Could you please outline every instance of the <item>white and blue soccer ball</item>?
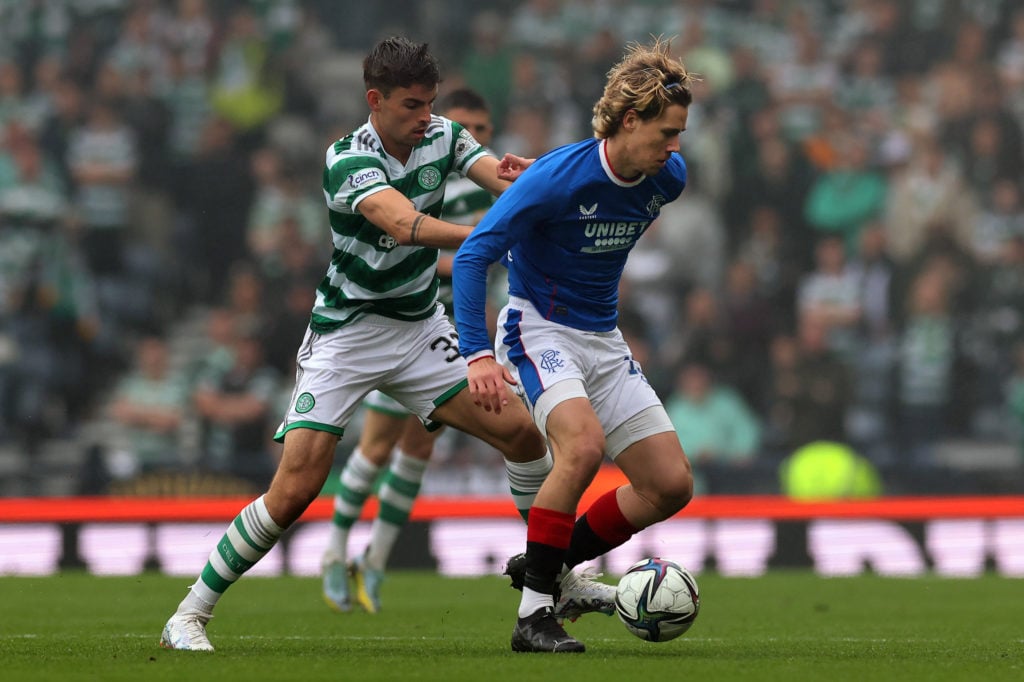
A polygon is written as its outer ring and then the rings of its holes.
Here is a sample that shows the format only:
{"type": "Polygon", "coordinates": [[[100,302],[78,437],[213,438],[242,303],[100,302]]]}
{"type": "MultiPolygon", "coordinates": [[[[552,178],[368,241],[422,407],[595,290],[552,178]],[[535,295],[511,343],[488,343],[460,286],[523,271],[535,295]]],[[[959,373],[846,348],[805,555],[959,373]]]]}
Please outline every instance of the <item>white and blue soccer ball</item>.
{"type": "Polygon", "coordinates": [[[697,583],[689,571],[673,561],[655,557],[643,559],[632,565],[621,578],[617,586],[616,609],[617,615],[631,633],[641,639],[653,642],[662,642],[674,639],[685,633],[691,626],[699,613],[700,603],[697,583]]]}

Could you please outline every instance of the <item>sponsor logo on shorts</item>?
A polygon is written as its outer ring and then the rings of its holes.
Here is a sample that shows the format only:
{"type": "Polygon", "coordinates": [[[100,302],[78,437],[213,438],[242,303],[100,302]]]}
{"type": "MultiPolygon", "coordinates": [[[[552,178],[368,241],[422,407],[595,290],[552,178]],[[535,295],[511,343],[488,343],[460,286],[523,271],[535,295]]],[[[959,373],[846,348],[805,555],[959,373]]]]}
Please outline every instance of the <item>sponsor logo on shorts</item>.
{"type": "Polygon", "coordinates": [[[440,172],[432,166],[425,166],[419,170],[417,177],[417,182],[424,190],[431,190],[435,189],[440,185],[442,178],[440,172]]]}
{"type": "Polygon", "coordinates": [[[315,406],[315,400],[312,394],[308,392],[305,392],[298,396],[295,405],[295,411],[301,414],[307,413],[315,406]]]}
{"type": "Polygon", "coordinates": [[[554,350],[544,350],[540,356],[540,367],[548,373],[553,373],[564,366],[565,362],[560,359],[560,351],[554,350]]]}

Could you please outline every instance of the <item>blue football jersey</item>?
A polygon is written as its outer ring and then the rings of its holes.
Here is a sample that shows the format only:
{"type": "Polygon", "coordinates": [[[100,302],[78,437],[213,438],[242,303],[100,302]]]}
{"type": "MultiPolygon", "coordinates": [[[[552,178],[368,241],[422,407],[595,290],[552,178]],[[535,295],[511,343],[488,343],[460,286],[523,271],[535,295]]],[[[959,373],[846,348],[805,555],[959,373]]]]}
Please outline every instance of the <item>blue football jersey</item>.
{"type": "Polygon", "coordinates": [[[663,205],[676,199],[686,185],[686,166],[681,156],[674,153],[658,174],[629,180],[617,176],[608,162],[603,140],[589,139],[552,150],[535,161],[498,199],[457,252],[454,264],[454,297],[461,352],[467,356],[491,347],[486,328],[484,308],[487,266],[502,258],[509,270],[509,294],[529,300],[545,318],[579,330],[608,331],[616,326],[619,283],[629,251],[657,217],[663,205]]]}

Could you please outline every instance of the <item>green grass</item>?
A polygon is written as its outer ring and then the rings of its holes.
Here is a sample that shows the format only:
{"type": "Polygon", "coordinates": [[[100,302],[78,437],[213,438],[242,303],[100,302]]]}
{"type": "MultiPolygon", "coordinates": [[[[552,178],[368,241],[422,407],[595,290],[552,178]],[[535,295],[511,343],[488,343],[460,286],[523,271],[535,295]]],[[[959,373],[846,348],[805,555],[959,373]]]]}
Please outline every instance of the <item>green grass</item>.
{"type": "Polygon", "coordinates": [[[116,579],[67,574],[45,578],[0,578],[0,676],[5,680],[182,680],[230,682],[236,680],[385,680],[566,682],[573,680],[656,681],[807,680],[884,682],[890,680],[1024,680],[1024,581],[988,576],[974,580],[857,578],[821,579],[807,573],[778,572],[759,579],[729,579],[705,573],[699,576],[703,609],[693,628],[679,640],[653,645],[632,637],[616,619],[592,614],[567,627],[589,647],[583,655],[513,654],[508,645],[518,595],[497,577],[457,580],[424,573],[391,574],[384,588],[385,609],[380,615],[331,613],[319,599],[319,580],[307,578],[244,578],[223,599],[209,628],[215,654],[166,651],[157,647],[160,630],[191,580],[152,575],[116,579]]]}

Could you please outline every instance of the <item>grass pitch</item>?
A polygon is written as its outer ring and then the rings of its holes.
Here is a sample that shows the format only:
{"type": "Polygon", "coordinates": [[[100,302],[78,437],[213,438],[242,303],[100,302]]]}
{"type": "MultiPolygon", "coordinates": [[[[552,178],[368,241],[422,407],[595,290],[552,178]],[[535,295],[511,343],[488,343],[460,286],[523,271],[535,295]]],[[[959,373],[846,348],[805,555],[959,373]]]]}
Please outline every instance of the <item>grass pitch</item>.
{"type": "Polygon", "coordinates": [[[513,654],[508,643],[518,596],[501,578],[447,579],[428,573],[391,573],[383,591],[384,611],[378,615],[333,613],[321,602],[318,579],[245,577],[225,595],[208,630],[216,653],[166,651],[157,646],[161,628],[191,581],[149,574],[125,578],[99,578],[75,573],[43,578],[0,578],[0,675],[5,680],[193,680],[244,681],[265,680],[383,680],[561,682],[569,680],[786,680],[873,680],[987,680],[1024,680],[1024,581],[989,576],[972,580],[855,578],[823,579],[808,573],[774,573],[755,580],[700,574],[702,612],[689,633],[669,643],[651,644],[636,639],[613,617],[590,615],[566,627],[589,647],[583,655],[513,654]]]}

